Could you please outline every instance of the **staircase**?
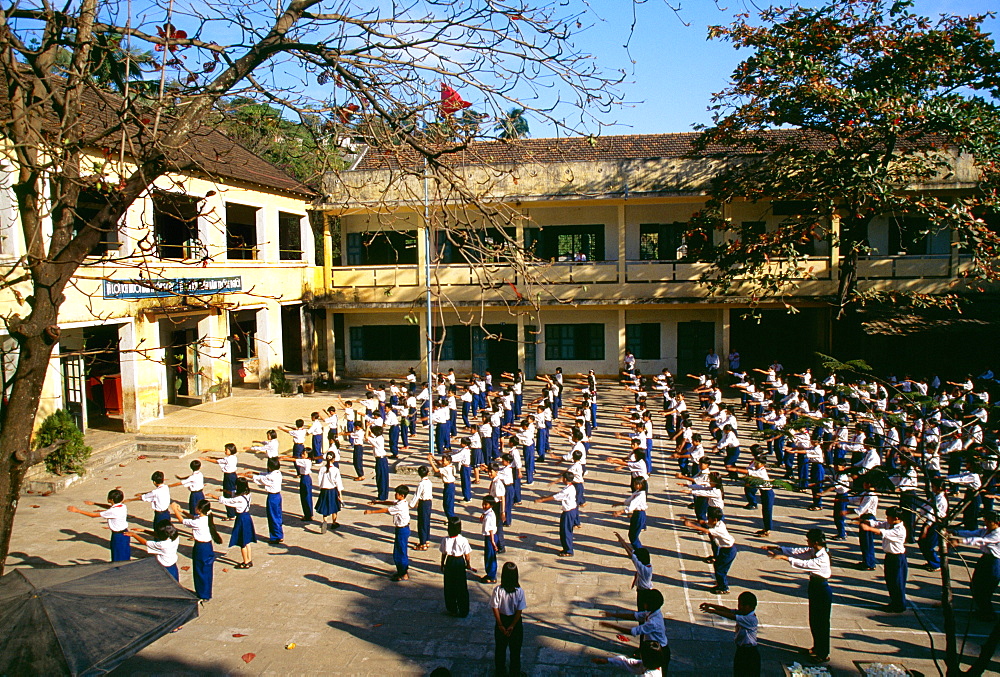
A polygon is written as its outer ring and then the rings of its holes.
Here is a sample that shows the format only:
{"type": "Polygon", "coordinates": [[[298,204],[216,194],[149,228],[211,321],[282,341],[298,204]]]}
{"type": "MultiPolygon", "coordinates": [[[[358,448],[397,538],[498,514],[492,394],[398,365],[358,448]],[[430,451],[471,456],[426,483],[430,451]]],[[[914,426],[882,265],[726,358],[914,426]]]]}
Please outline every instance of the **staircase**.
{"type": "Polygon", "coordinates": [[[57,493],[78,482],[87,479],[102,478],[116,468],[139,458],[164,459],[181,458],[197,452],[197,437],[193,435],[101,434],[93,439],[89,433],[86,440],[94,449],[85,466],[84,475],[55,475],[46,471],[44,464],[34,465],[28,472],[22,485],[21,494],[47,495],[57,493]]]}

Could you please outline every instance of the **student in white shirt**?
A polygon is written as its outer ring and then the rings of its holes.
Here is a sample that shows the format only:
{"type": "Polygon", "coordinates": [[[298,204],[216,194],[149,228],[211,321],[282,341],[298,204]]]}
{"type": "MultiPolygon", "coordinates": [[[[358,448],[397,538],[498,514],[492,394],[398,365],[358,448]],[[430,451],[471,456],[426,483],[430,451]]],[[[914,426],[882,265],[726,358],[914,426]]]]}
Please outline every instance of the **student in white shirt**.
{"type": "Polygon", "coordinates": [[[758,626],[758,620],[755,613],[758,601],[756,595],[749,591],[744,591],[739,595],[737,609],[731,609],[712,603],[702,603],[699,607],[702,611],[720,616],[736,622],[736,631],[734,639],[736,646],[736,650],[734,658],[733,675],[739,677],[760,677],[761,671],[761,660],[757,644],[758,626]]]}
{"type": "Polygon", "coordinates": [[[310,424],[307,429],[307,433],[310,437],[311,447],[311,456],[314,461],[320,461],[323,457],[324,435],[324,423],[319,412],[315,411],[311,413],[311,419],[310,424]]]}
{"type": "Polygon", "coordinates": [[[281,486],[282,478],[280,468],[280,462],[276,457],[267,460],[267,472],[251,476],[251,480],[256,484],[262,487],[267,494],[266,508],[269,531],[269,544],[274,545],[283,543],[283,523],[281,486]]]}
{"type": "Polygon", "coordinates": [[[366,432],[363,426],[359,425],[352,429],[348,434],[349,439],[352,447],[352,461],[356,476],[354,481],[362,481],[365,479],[364,470],[364,450],[363,446],[366,436],[366,432]]]}
{"type": "Polygon", "coordinates": [[[441,570],[444,576],[444,592],[446,608],[449,615],[461,618],[467,617],[469,612],[469,596],[466,571],[475,573],[475,569],[471,565],[471,547],[468,541],[462,534],[461,520],[457,517],[450,517],[448,521],[448,537],[442,540],[440,545],[441,557],[441,570]]]}
{"type": "Polygon", "coordinates": [[[643,547],[640,541],[641,532],[646,529],[648,483],[643,477],[633,477],[631,481],[632,494],[624,503],[622,509],[614,512],[614,516],[629,514],[629,543],[632,548],[638,549],[643,547]]]}
{"type": "Polygon", "coordinates": [[[93,518],[99,518],[107,520],[107,526],[111,533],[109,545],[112,562],[127,561],[131,559],[130,543],[127,520],[128,510],[124,500],[124,493],[118,489],[112,489],[107,496],[107,506],[100,505],[90,501],[84,502],[88,505],[106,508],[100,512],[86,511],[71,505],[67,507],[67,511],[93,518]]]}
{"type": "Polygon", "coordinates": [[[388,499],[390,472],[388,461],[383,428],[377,425],[373,425],[368,430],[368,434],[365,439],[372,447],[375,464],[375,475],[377,495],[376,500],[381,502],[388,499]]]}
{"type": "Polygon", "coordinates": [[[171,502],[169,487],[164,480],[164,473],[161,471],[155,471],[151,476],[151,480],[154,485],[154,489],[144,494],[137,495],[137,499],[150,503],[154,513],[153,518],[153,526],[162,521],[170,522],[170,517],[169,506],[171,502]]]}
{"type": "Polygon", "coordinates": [[[305,452],[305,442],[308,434],[308,430],[305,426],[305,422],[301,419],[295,419],[294,427],[280,426],[278,429],[289,434],[293,440],[292,451],[292,455],[297,458],[302,456],[305,452]]]}
{"type": "Polygon", "coordinates": [[[276,457],[280,455],[279,444],[277,437],[277,431],[273,429],[266,431],[266,441],[254,441],[253,445],[246,448],[246,451],[258,453],[263,453],[268,458],[276,457]]]}
{"type": "Polygon", "coordinates": [[[563,488],[555,494],[537,499],[533,502],[538,503],[550,501],[559,501],[561,509],[559,533],[562,550],[558,553],[558,557],[569,557],[573,555],[573,530],[580,527],[580,523],[576,500],[576,491],[573,485],[573,475],[565,471],[562,475],[563,488]]]}
{"type": "Polygon", "coordinates": [[[861,530],[881,534],[883,538],[884,564],[884,575],[891,601],[882,610],[891,613],[902,613],[906,611],[906,601],[905,588],[908,568],[905,549],[906,529],[902,519],[902,512],[896,505],[886,509],[886,521],[870,522],[859,520],[861,530]]]}
{"type": "Polygon", "coordinates": [[[729,594],[729,589],[727,576],[736,555],[735,540],[729,532],[723,519],[723,514],[721,508],[711,507],[708,511],[707,527],[703,527],[698,523],[691,520],[684,520],[685,526],[701,533],[707,534],[710,538],[713,552],[712,556],[705,559],[713,565],[716,584],[709,592],[713,594],[729,594]]]}
{"type": "Polygon", "coordinates": [[[133,538],[141,545],[146,546],[148,553],[156,556],[158,561],[175,580],[179,580],[179,573],[177,564],[179,540],[177,528],[168,521],[160,521],[155,523],[152,538],[147,538],[140,534],[130,531],[126,533],[133,538]]]}
{"type": "Polygon", "coordinates": [[[611,665],[619,668],[630,674],[645,677],[662,677],[663,673],[661,669],[662,661],[662,650],[659,644],[655,642],[646,642],[640,648],[638,658],[621,655],[613,655],[606,657],[594,657],[590,660],[597,665],[611,665]]]}
{"type": "Polygon", "coordinates": [[[200,501],[204,499],[204,489],[205,483],[203,474],[201,471],[201,461],[197,459],[190,461],[189,466],[192,472],[186,477],[175,475],[181,481],[170,486],[183,486],[189,491],[188,516],[197,517],[197,506],[200,501]]]}
{"type": "Polygon", "coordinates": [[[183,525],[191,529],[191,536],[194,541],[191,556],[193,577],[195,592],[202,602],[212,599],[213,577],[213,569],[216,556],[212,542],[222,544],[222,539],[215,527],[210,501],[202,499],[196,507],[196,518],[185,519],[177,503],[172,503],[171,508],[174,515],[183,525]]]}
{"type": "Polygon", "coordinates": [[[481,531],[484,541],[484,575],[478,580],[482,583],[495,583],[497,571],[497,543],[496,538],[498,527],[495,499],[491,496],[485,496],[482,503],[482,512],[479,516],[481,531]]]}
{"type": "Polygon", "coordinates": [[[637,609],[642,609],[644,594],[653,589],[652,582],[653,572],[648,549],[641,547],[634,547],[622,537],[619,533],[615,532],[616,539],[632,562],[635,568],[635,573],[631,587],[636,590],[636,599],[637,609]]]}
{"type": "Polygon", "coordinates": [[[339,512],[343,506],[342,499],[344,490],[340,471],[336,464],[336,454],[331,450],[327,455],[325,460],[319,467],[319,473],[317,484],[320,493],[315,506],[316,512],[321,516],[321,534],[327,530],[327,518],[329,517],[331,521],[329,529],[335,529],[339,527],[337,519],[339,512]]]}
{"type": "Polygon", "coordinates": [[[975,605],[975,615],[978,619],[993,622],[996,617],[992,603],[992,598],[1000,579],[1000,516],[991,510],[982,514],[986,527],[975,530],[962,530],[951,532],[949,539],[953,545],[966,545],[978,547],[982,554],[975,567],[971,583],[973,600],[975,605]]]}
{"type": "Polygon", "coordinates": [[[764,549],[772,559],[786,560],[795,569],[806,571],[810,574],[808,589],[809,623],[813,645],[808,651],[810,659],[817,663],[829,661],[830,652],[830,635],[832,600],[832,595],[829,585],[829,579],[832,574],[829,554],[826,548],[826,540],[822,530],[813,528],[806,533],[807,547],[764,546],[764,549]]]}
{"type": "Polygon", "coordinates": [[[495,669],[497,675],[509,674],[514,675],[521,675],[521,650],[524,635],[522,619],[522,613],[526,608],[526,599],[524,591],[520,586],[517,565],[513,562],[508,562],[503,565],[500,585],[495,588],[490,603],[495,621],[494,637],[496,642],[495,657],[495,669]],[[507,661],[508,650],[510,654],[509,669],[507,661]]]}
{"type": "Polygon", "coordinates": [[[657,590],[650,590],[643,597],[639,611],[633,612],[623,612],[605,611],[605,617],[633,620],[639,624],[633,627],[629,627],[605,621],[600,622],[601,626],[635,637],[639,637],[640,643],[640,654],[647,645],[649,650],[653,650],[658,647],[660,654],[659,664],[665,672],[669,664],[671,653],[665,631],[664,620],[662,615],[663,595],[657,590]]]}
{"type": "Polygon", "coordinates": [[[247,569],[253,566],[252,560],[251,545],[257,541],[250,511],[251,501],[249,483],[246,477],[238,477],[234,490],[228,491],[220,498],[220,502],[228,508],[234,508],[235,518],[228,547],[237,546],[241,548],[242,562],[234,566],[235,569],[247,569]]]}
{"type": "MultiPolygon", "coordinates": [[[[238,461],[237,454],[237,447],[232,443],[227,443],[224,448],[224,457],[203,457],[201,461],[213,461],[218,464],[223,474],[222,489],[224,493],[232,494],[236,490],[238,461]]],[[[277,432],[269,429],[266,449],[268,458],[277,458],[278,454],[277,432]],[[273,454],[271,453],[272,445],[273,441],[273,454]]],[[[237,513],[232,507],[227,505],[225,519],[229,520],[234,518],[237,513]]],[[[263,450],[259,447],[251,447],[250,450],[263,450]]]]}
{"type": "Polygon", "coordinates": [[[391,515],[394,529],[393,554],[393,560],[396,567],[396,573],[390,579],[395,582],[409,580],[408,573],[409,560],[408,553],[408,544],[410,533],[410,519],[409,504],[407,500],[410,488],[406,485],[400,485],[395,490],[395,500],[381,502],[388,504],[389,508],[365,509],[364,514],[388,513],[391,515]]]}
{"type": "Polygon", "coordinates": [[[416,508],[417,513],[418,543],[413,549],[423,551],[429,547],[433,486],[429,476],[430,470],[428,466],[422,464],[418,469],[418,475],[420,479],[415,492],[409,500],[410,508],[416,508]]]}

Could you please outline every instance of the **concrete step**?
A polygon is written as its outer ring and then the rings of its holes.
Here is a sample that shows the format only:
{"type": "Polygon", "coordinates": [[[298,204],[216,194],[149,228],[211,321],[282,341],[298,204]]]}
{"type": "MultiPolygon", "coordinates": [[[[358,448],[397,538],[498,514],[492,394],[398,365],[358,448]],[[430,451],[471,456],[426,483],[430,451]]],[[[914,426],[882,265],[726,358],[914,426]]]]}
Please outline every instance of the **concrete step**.
{"type": "Polygon", "coordinates": [[[181,458],[198,452],[197,435],[139,434],[136,439],[137,454],[151,458],[181,458]]]}

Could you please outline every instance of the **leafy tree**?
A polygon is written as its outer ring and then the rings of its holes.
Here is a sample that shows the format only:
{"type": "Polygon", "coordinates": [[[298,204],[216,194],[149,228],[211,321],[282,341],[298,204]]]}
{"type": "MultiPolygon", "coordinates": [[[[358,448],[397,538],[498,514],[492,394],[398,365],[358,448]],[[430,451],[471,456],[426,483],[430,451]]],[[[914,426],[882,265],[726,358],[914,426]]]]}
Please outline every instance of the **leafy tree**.
{"type": "Polygon", "coordinates": [[[527,137],[530,133],[530,127],[523,108],[514,107],[508,110],[497,125],[496,130],[499,134],[499,138],[507,140],[513,140],[527,137]]]}
{"type": "MultiPolygon", "coordinates": [[[[867,231],[875,218],[919,217],[918,226],[904,235],[914,239],[943,230],[953,233],[971,259],[969,278],[997,279],[996,257],[1000,240],[988,224],[996,213],[1000,154],[1000,55],[982,25],[986,16],[942,16],[934,21],[911,12],[911,0],[830,0],[818,7],[794,5],[764,9],[757,24],[745,13],[729,26],[711,27],[709,36],[753,52],[734,71],[730,85],[714,97],[714,124],[699,136],[698,153],[725,159],[728,168],[712,183],[711,199],[694,223],[730,232],[730,239],[710,253],[715,268],[706,278],[715,291],[726,292],[749,282],[754,299],[780,294],[804,270],[802,244],[828,238],[841,250],[837,304],[841,312],[853,302],[877,296],[857,286],[858,257],[870,252],[867,231]],[[784,218],[776,232],[732,232],[723,212],[727,204],[740,200],[795,201],[801,213],[784,218]],[[912,189],[950,175],[957,162],[972,158],[975,175],[962,195],[912,189]],[[831,219],[839,221],[839,232],[829,233],[831,219]]],[[[913,296],[918,302],[930,303],[953,300],[913,296]]]]}

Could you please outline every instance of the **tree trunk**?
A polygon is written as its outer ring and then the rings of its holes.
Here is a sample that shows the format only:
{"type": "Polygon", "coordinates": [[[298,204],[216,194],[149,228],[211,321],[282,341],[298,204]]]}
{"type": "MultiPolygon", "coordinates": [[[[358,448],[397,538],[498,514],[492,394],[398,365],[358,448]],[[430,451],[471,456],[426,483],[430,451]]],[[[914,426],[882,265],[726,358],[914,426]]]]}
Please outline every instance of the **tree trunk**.
{"type": "Polygon", "coordinates": [[[0,576],[3,572],[10,543],[21,486],[29,465],[24,459],[31,446],[35,419],[53,347],[58,338],[58,326],[56,322],[57,306],[43,289],[36,289],[35,307],[26,322],[11,324],[12,334],[18,343],[20,351],[9,400],[0,413],[0,576]]]}
{"type": "Polygon", "coordinates": [[[843,319],[849,301],[855,290],[857,282],[857,270],[859,255],[857,247],[852,245],[841,259],[839,270],[839,280],[837,300],[838,309],[837,319],[843,319]]]}
{"type": "MultiPolygon", "coordinates": [[[[939,541],[939,555],[941,559],[941,603],[946,641],[946,675],[951,676],[961,674],[960,664],[957,646],[956,627],[948,552],[947,532],[942,528],[941,532],[945,535],[939,541]]],[[[945,526],[935,522],[934,529],[945,526]]]]}

